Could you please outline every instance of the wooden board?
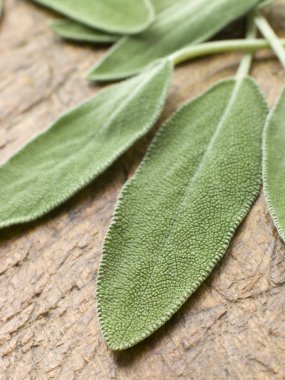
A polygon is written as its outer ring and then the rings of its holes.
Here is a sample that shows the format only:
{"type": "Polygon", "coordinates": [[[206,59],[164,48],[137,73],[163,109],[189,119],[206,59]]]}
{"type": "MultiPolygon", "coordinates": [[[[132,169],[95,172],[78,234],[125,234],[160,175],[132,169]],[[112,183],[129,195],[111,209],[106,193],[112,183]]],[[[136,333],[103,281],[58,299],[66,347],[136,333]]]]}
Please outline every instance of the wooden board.
{"type": "MultiPolygon", "coordinates": [[[[242,379],[285,379],[285,246],[278,237],[261,194],[250,214],[242,225],[225,257],[208,280],[173,318],[153,336],[129,351],[116,354],[107,349],[101,337],[96,314],[96,276],[101,256],[101,247],[120,189],[136,168],[151,138],[152,133],[137,144],[102,176],[64,205],[36,223],[0,231],[0,379],[24,380],[29,379],[196,379],[242,379]]],[[[5,0],[5,13],[0,32],[0,159],[2,163],[31,138],[48,127],[54,118],[88,96],[99,91],[100,87],[88,84],[84,77],[85,72],[103,55],[104,49],[65,43],[54,36],[47,26],[48,12],[27,2],[19,0],[5,0]]],[[[168,102],[159,124],[187,99],[192,98],[218,80],[234,74],[241,54],[229,54],[196,60],[177,69],[170,89],[168,102]]],[[[264,91],[271,106],[275,102],[285,82],[285,73],[270,51],[257,54],[252,74],[264,91]]],[[[280,0],[267,12],[276,30],[285,38],[285,0],[280,0]]]]}

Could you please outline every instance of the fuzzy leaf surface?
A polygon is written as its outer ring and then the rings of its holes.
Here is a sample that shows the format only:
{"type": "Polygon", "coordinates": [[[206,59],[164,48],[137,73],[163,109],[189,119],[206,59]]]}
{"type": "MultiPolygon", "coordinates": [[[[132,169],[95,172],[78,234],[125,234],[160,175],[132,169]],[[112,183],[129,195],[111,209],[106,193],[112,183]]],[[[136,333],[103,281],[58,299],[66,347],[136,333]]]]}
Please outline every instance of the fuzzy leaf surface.
{"type": "Polygon", "coordinates": [[[28,222],[41,216],[62,203],[90,182],[110,165],[137,140],[149,131],[159,117],[165,102],[169,83],[172,73],[172,64],[167,61],[154,65],[139,76],[129,80],[100,91],[97,95],[61,117],[45,132],[27,145],[0,168],[0,227],[6,227],[13,224],[28,222]]]}
{"type": "Polygon", "coordinates": [[[56,19],[50,21],[49,24],[50,28],[59,36],[62,38],[69,40],[86,42],[97,43],[111,43],[115,42],[119,39],[119,35],[109,34],[89,27],[72,20],[66,19],[60,20],[56,19]]]}
{"type": "Polygon", "coordinates": [[[267,110],[263,97],[254,82],[249,79],[238,80],[230,79],[216,85],[203,95],[183,107],[161,128],[150,147],[145,159],[133,178],[125,186],[119,199],[112,224],[106,237],[97,285],[98,309],[102,332],[108,345],[115,350],[125,349],[144,339],[168,320],[207,277],[226,251],[234,232],[248,212],[259,191],[261,182],[261,163],[262,133],[267,110]]]}
{"type": "Polygon", "coordinates": [[[167,56],[186,45],[193,44],[197,44],[208,39],[232,21],[246,13],[260,3],[260,0],[179,0],[175,2],[169,2],[164,3],[157,15],[156,21],[147,30],[140,34],[123,38],[115,45],[108,52],[91,70],[88,75],[89,80],[105,81],[121,79],[138,73],[147,65],[151,62],[159,58],[167,56]]]}
{"type": "Polygon", "coordinates": [[[285,158],[284,154],[285,148],[285,90],[284,90],[276,106],[269,115],[266,125],[264,134],[263,177],[266,201],[275,225],[282,239],[285,241],[285,158]]]}
{"type": "Polygon", "coordinates": [[[154,11],[150,0],[79,0],[33,0],[33,1],[60,13],[68,17],[91,27],[99,29],[110,33],[129,34],[137,33],[146,29],[154,21],[154,11]]]}

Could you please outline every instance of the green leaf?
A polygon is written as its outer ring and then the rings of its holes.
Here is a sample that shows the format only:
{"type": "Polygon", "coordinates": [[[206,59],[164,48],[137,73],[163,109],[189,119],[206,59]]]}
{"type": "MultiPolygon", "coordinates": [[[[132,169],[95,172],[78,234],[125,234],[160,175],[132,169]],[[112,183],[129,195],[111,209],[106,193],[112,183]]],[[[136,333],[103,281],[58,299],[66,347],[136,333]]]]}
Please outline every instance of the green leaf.
{"type": "Polygon", "coordinates": [[[72,19],[88,26],[112,33],[129,34],[137,33],[146,29],[154,19],[154,12],[150,0],[81,0],[33,0],[33,1],[50,8],[72,19]]]}
{"type": "Polygon", "coordinates": [[[236,229],[248,212],[259,191],[261,182],[261,156],[262,134],[267,108],[259,90],[251,79],[232,79],[220,83],[198,98],[182,107],[160,130],[135,176],[125,186],[119,199],[112,224],[106,237],[97,285],[98,309],[101,326],[106,341],[113,350],[126,349],[145,338],[169,319],[206,278],[224,254],[236,229]]]}
{"type": "Polygon", "coordinates": [[[248,12],[252,8],[259,4],[260,0],[198,0],[180,0],[169,5],[169,1],[164,4],[169,6],[158,13],[156,20],[149,29],[139,35],[127,37],[122,39],[93,67],[88,75],[89,80],[106,81],[124,78],[138,73],[147,65],[151,62],[159,58],[167,56],[188,44],[196,44],[208,39],[233,20],[248,12]]]}
{"type": "Polygon", "coordinates": [[[172,65],[168,60],[154,65],[137,77],[100,91],[98,95],[58,119],[49,130],[38,137],[29,144],[0,168],[0,227],[31,221],[45,214],[62,203],[90,182],[108,167],[137,140],[143,136],[153,126],[160,114],[165,101],[168,87],[172,72],[172,65]]]}
{"type": "Polygon", "coordinates": [[[285,161],[285,157],[284,153],[285,149],[285,90],[284,90],[276,106],[270,113],[266,124],[264,136],[264,148],[263,171],[264,190],[267,204],[274,223],[282,239],[285,241],[285,161]]]}
{"type": "Polygon", "coordinates": [[[79,41],[97,43],[110,43],[115,42],[119,39],[118,35],[110,34],[89,27],[69,19],[56,19],[54,20],[50,20],[49,25],[56,34],[62,38],[75,41],[79,41]]]}

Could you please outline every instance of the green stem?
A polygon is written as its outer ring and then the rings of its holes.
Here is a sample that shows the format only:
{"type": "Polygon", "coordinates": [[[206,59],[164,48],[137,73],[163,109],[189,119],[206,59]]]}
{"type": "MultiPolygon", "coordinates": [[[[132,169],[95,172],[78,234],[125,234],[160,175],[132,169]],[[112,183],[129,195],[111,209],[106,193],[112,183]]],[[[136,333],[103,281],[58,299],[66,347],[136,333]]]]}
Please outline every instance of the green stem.
{"type": "MultiPolygon", "coordinates": [[[[236,77],[239,78],[243,78],[249,74],[252,63],[253,57],[253,53],[251,52],[245,55],[242,60],[238,71],[236,77]]],[[[254,21],[254,15],[255,14],[251,13],[248,15],[247,22],[247,29],[246,40],[256,37],[256,29],[254,21]]]]}
{"type": "Polygon", "coordinates": [[[284,68],[285,70],[285,50],[283,44],[283,43],[278,37],[268,22],[262,15],[259,14],[255,16],[255,23],[261,33],[269,43],[272,49],[280,60],[280,62],[284,68]]]}
{"type": "MultiPolygon", "coordinates": [[[[267,40],[261,39],[251,39],[247,40],[243,39],[236,39],[232,40],[217,41],[204,43],[197,45],[191,45],[180,50],[179,50],[168,57],[173,62],[174,66],[192,59],[214,54],[223,53],[234,52],[238,51],[246,53],[253,53],[259,50],[264,49],[269,49],[271,46],[267,40]]],[[[282,39],[281,42],[285,48],[285,39],[282,39]]]]}

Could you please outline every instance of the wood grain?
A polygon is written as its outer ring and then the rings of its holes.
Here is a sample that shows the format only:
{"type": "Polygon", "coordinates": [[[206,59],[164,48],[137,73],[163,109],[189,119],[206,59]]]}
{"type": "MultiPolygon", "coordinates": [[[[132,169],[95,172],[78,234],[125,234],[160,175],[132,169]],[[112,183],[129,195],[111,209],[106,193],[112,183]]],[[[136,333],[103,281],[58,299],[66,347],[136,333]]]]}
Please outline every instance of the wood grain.
{"type": "MultiPolygon", "coordinates": [[[[96,314],[96,277],[101,255],[101,247],[120,189],[137,167],[153,134],[152,132],[126,154],[102,176],[64,205],[36,223],[0,231],[0,379],[24,380],[29,379],[206,379],[271,379],[285,379],[285,246],[278,237],[265,205],[262,193],[237,234],[225,257],[209,279],[171,320],[154,335],[131,350],[116,354],[107,349],[101,337],[96,314]]],[[[101,48],[64,43],[52,34],[47,25],[48,12],[27,2],[19,0],[6,0],[4,17],[0,31],[0,159],[2,163],[31,138],[48,127],[54,118],[88,96],[99,91],[101,87],[88,84],[83,75],[105,51],[101,48]]],[[[228,54],[197,60],[179,67],[175,72],[166,108],[158,125],[186,100],[192,98],[221,78],[234,74],[241,54],[228,54]]],[[[262,88],[270,105],[275,102],[285,82],[285,73],[271,52],[259,52],[256,57],[252,74],[262,88]]],[[[285,37],[285,0],[276,2],[267,12],[272,24],[281,36],[285,37]]]]}

